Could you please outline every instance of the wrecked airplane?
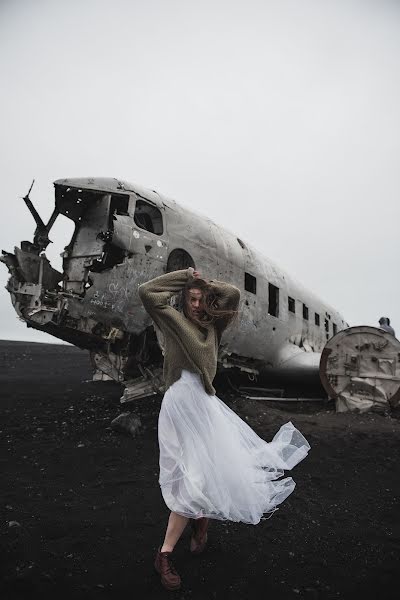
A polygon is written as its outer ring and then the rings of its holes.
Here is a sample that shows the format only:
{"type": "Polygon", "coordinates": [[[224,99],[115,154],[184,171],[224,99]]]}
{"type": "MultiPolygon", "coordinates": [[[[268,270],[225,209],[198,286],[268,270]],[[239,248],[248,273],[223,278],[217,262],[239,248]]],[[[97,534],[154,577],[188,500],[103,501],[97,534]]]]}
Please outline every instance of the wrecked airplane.
{"type": "Polygon", "coordinates": [[[1,259],[7,266],[11,276],[7,285],[16,312],[28,325],[90,351],[96,378],[111,378],[125,385],[124,402],[162,391],[162,340],[138,298],[138,285],[163,273],[192,266],[199,269],[204,276],[234,283],[241,291],[240,326],[230,328],[223,336],[219,359],[219,371],[246,373],[252,382],[260,375],[281,375],[285,377],[318,374],[321,354],[328,340],[349,326],[341,315],[295,281],[281,269],[235,235],[156,192],[112,178],[57,179],[55,185],[55,208],[47,224],[42,221],[27,194],[24,199],[37,224],[33,242],[23,241],[13,254],[4,251],[1,259]],[[52,267],[44,252],[50,242],[49,233],[59,214],[73,221],[75,229],[71,240],[62,253],[63,273],[52,267]]]}

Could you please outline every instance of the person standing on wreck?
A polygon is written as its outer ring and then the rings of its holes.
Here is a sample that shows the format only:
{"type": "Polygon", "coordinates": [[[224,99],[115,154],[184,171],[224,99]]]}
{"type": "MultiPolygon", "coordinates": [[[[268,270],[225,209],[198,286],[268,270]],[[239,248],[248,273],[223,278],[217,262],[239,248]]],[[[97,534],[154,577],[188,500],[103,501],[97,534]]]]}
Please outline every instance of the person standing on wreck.
{"type": "Polygon", "coordinates": [[[157,552],[154,567],[161,577],[161,584],[168,590],[179,590],[181,580],[171,561],[171,554],[190,519],[192,530],[190,550],[194,554],[199,554],[206,548],[209,519],[215,519],[257,524],[264,513],[271,513],[293,491],[295,484],[291,478],[281,479],[285,469],[291,469],[307,455],[310,446],[302,435],[290,422],[283,425],[270,443],[263,440],[235,413],[216,396],[212,383],[216,373],[218,349],[222,333],[238,313],[240,291],[234,286],[224,282],[202,279],[198,271],[188,268],[163,275],[139,286],[139,295],[145,308],[164,335],[164,377],[166,390],[159,414],[158,431],[160,455],[160,486],[165,503],[171,511],[164,540],[157,552]],[[173,296],[180,293],[182,311],[172,308],[170,301],[173,296]]]}

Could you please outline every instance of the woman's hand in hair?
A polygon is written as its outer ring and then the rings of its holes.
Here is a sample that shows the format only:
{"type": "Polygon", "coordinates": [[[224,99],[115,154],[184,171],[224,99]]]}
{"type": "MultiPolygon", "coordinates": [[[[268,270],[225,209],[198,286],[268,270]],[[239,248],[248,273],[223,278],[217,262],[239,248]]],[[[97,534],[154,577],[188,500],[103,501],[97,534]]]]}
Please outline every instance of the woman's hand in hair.
{"type": "Polygon", "coordinates": [[[197,279],[200,278],[201,278],[200,273],[198,271],[194,270],[193,273],[193,277],[197,279]]]}

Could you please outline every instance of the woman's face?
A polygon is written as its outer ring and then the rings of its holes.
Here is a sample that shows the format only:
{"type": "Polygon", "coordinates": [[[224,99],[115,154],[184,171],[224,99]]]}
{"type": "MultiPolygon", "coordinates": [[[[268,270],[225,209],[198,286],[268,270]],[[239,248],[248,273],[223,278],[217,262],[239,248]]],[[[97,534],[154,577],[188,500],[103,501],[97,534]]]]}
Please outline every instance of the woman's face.
{"type": "Polygon", "coordinates": [[[189,315],[197,319],[201,319],[203,315],[204,311],[204,300],[203,293],[200,289],[196,288],[190,288],[187,293],[187,311],[189,315]]]}

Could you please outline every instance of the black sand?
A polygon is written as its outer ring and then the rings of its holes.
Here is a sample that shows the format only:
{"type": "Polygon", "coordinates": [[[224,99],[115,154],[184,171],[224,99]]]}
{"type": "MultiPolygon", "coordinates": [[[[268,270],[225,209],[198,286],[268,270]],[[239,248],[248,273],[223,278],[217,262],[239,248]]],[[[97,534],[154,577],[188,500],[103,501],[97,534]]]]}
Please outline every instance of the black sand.
{"type": "Polygon", "coordinates": [[[188,551],[188,534],[178,543],[175,562],[184,582],[181,592],[169,593],[162,589],[152,566],[154,552],[162,537],[168,513],[158,487],[157,417],[161,398],[140,400],[136,408],[144,427],[136,440],[109,429],[110,420],[120,412],[120,387],[113,383],[92,383],[88,354],[73,347],[19,342],[0,342],[1,476],[1,599],[69,598],[132,599],[140,598],[245,599],[399,598],[400,504],[400,426],[399,419],[374,415],[338,415],[322,404],[300,410],[290,406],[284,411],[260,402],[237,400],[228,395],[222,398],[265,439],[270,439],[282,423],[292,420],[313,446],[310,455],[292,473],[298,488],[273,517],[256,526],[216,522],[211,525],[209,549],[202,557],[192,558],[188,551]]]}

